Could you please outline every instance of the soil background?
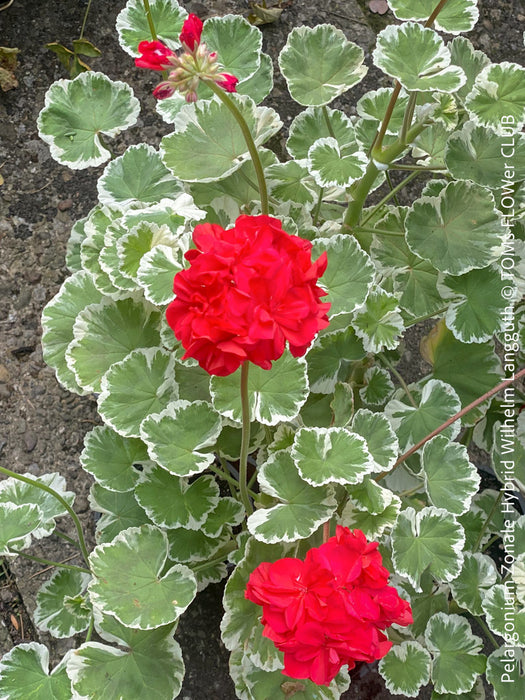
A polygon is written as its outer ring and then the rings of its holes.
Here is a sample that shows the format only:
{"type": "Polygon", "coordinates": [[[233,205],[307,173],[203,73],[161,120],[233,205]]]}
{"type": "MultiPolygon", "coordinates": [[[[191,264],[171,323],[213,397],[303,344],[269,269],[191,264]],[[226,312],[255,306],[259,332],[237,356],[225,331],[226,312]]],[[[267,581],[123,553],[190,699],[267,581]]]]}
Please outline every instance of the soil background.
{"type": "MultiPolygon", "coordinates": [[[[68,274],[64,263],[65,247],[73,222],[87,214],[97,201],[96,182],[104,167],[74,172],[56,163],[37,134],[36,119],[44,103],[44,94],[53,81],[67,76],[56,56],[44,47],[55,40],[69,46],[79,35],[87,0],[15,0],[0,3],[0,46],[18,48],[17,88],[0,94],[0,246],[0,463],[11,470],[39,475],[56,470],[65,476],[69,489],[77,493],[75,505],[93,547],[94,517],[87,502],[91,478],[81,470],[78,459],[85,433],[99,423],[94,398],[72,395],[60,388],[52,371],[42,361],[40,318],[43,307],[53,297],[68,274]]],[[[219,639],[222,585],[214,585],[203,591],[182,618],[176,635],[182,646],[186,665],[186,677],[180,697],[186,700],[233,700],[236,696],[228,672],[228,654],[219,639]]],[[[156,114],[151,93],[157,77],[135,68],[130,57],[119,48],[114,29],[116,16],[125,4],[125,0],[93,0],[84,35],[103,52],[99,59],[87,59],[93,69],[105,72],[110,78],[130,82],[143,107],[137,124],[111,143],[117,156],[131,144],[146,141],[156,146],[168,129],[156,114]]],[[[275,60],[293,26],[330,23],[343,30],[348,38],[362,46],[369,67],[376,32],[394,19],[390,12],[383,16],[370,12],[368,0],[283,0],[280,21],[263,27],[264,49],[275,60]]],[[[34,629],[30,619],[36,593],[47,574],[42,566],[20,559],[5,561],[0,570],[0,655],[22,641],[38,640],[50,646],[53,665],[68,648],[83,639],[58,641],[34,629]]],[[[525,11],[520,0],[480,0],[481,21],[467,37],[495,61],[511,60],[523,63],[523,35],[525,11]]],[[[352,684],[344,699],[393,699],[372,665],[364,666],[352,672],[352,684]]],[[[279,154],[283,149],[287,127],[300,108],[290,100],[283,78],[276,72],[275,88],[267,103],[279,111],[286,129],[271,144],[279,154]]],[[[248,0],[213,0],[180,3],[203,18],[230,13],[250,14],[248,0]]],[[[30,553],[63,562],[76,552],[55,535],[37,544],[30,553]]],[[[389,84],[384,78],[378,85],[376,72],[371,70],[365,80],[333,105],[355,114],[355,102],[365,90],[389,84]]],[[[426,371],[417,357],[417,335],[408,340],[403,365],[410,381],[426,371]]],[[[62,531],[72,535],[70,522],[59,522],[62,531]]],[[[425,688],[419,698],[431,697],[425,688]]]]}

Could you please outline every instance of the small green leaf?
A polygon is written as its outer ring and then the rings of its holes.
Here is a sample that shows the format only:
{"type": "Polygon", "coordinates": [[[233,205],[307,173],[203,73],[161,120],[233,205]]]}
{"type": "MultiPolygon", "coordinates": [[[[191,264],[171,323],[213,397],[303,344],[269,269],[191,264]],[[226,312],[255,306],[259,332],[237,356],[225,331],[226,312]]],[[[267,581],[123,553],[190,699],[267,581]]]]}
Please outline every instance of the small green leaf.
{"type": "Polygon", "coordinates": [[[491,64],[485,67],[476,77],[473,88],[465,100],[465,106],[469,113],[471,119],[476,123],[493,129],[502,136],[509,135],[509,128],[513,134],[521,130],[525,122],[525,68],[515,63],[507,62],[496,64],[491,64]]]}
{"type": "Polygon", "coordinates": [[[42,514],[40,508],[34,504],[16,505],[7,501],[7,503],[0,503],[0,555],[9,555],[9,548],[18,551],[27,548],[31,542],[31,533],[37,529],[42,523],[42,514]]]}
{"type": "Polygon", "coordinates": [[[260,63],[260,55],[262,47],[262,33],[241,16],[231,14],[220,17],[211,17],[204,22],[201,39],[210,51],[216,52],[221,65],[227,73],[233,74],[241,81],[251,77],[258,70],[260,63]]]}
{"type": "Polygon", "coordinates": [[[310,147],[319,139],[331,137],[336,139],[341,148],[355,140],[354,131],[350,119],[341,111],[327,108],[328,124],[324,115],[326,111],[319,107],[309,107],[294,118],[290,126],[286,147],[292,158],[299,160],[307,158],[310,147]]]}
{"type": "Polygon", "coordinates": [[[158,306],[164,306],[174,298],[173,287],[173,280],[175,276],[182,268],[175,256],[172,248],[166,245],[156,245],[154,248],[143,255],[140,261],[136,276],[138,282],[143,289],[145,298],[152,303],[158,306]]]}
{"type": "MultiPolygon", "coordinates": [[[[482,601],[482,607],[486,617],[486,622],[491,630],[505,639],[509,638],[508,624],[509,617],[512,621],[512,641],[515,646],[525,646],[525,608],[518,603],[514,593],[515,585],[511,586],[505,584],[497,584],[488,590],[482,601]]],[[[503,567],[503,572],[506,573],[506,567],[503,567]]]]}
{"type": "Polygon", "coordinates": [[[474,553],[465,552],[463,567],[458,577],[449,583],[451,590],[457,604],[466,609],[473,615],[479,616],[483,614],[482,602],[485,596],[497,582],[498,576],[495,564],[491,558],[478,552],[474,553]]]}
{"type": "Polygon", "coordinates": [[[435,690],[439,693],[461,694],[472,689],[478,676],[485,671],[486,663],[486,657],[480,653],[483,645],[482,640],[478,637],[473,635],[468,621],[460,616],[438,613],[430,619],[425,632],[425,639],[427,647],[431,653],[433,658],[431,677],[435,690]]]}
{"type": "Polygon", "coordinates": [[[175,565],[162,575],[168,552],[168,537],[163,531],[150,525],[129,528],[122,532],[110,543],[96,546],[89,558],[94,577],[89,587],[90,598],[102,611],[115,617],[123,624],[136,629],[149,630],[175,621],[190,604],[196,594],[196,581],[191,571],[183,565],[175,565]]]}
{"type": "Polygon", "coordinates": [[[330,394],[334,391],[337,382],[345,378],[351,362],[362,359],[366,354],[361,341],[351,327],[344,330],[334,332],[317,338],[311,349],[307,352],[308,376],[311,391],[319,393],[330,394]]]}
{"type": "Polygon", "coordinates": [[[421,590],[420,584],[421,576],[428,569],[437,581],[448,582],[457,577],[461,571],[463,560],[462,550],[465,540],[463,528],[447,510],[427,507],[418,512],[409,507],[400,513],[392,533],[392,552],[393,562],[397,573],[406,577],[417,591],[421,590]]]}
{"type": "Polygon", "coordinates": [[[467,79],[466,83],[456,92],[456,97],[457,95],[463,102],[472,89],[476,78],[483,68],[491,63],[489,58],[481,51],[475,50],[471,42],[465,37],[457,36],[448,45],[451,55],[452,64],[461,67],[466,75],[467,79]]]}
{"type": "Polygon", "coordinates": [[[267,179],[269,190],[272,196],[283,202],[289,201],[307,206],[312,207],[316,201],[314,196],[315,186],[309,177],[307,168],[302,164],[296,161],[292,160],[285,163],[277,163],[268,167],[265,173],[267,179]]]}
{"type": "Polygon", "coordinates": [[[362,511],[365,510],[373,515],[377,515],[383,513],[390,504],[394,502],[395,498],[394,494],[389,490],[384,488],[372,479],[367,477],[361,484],[346,487],[351,503],[358,509],[362,511]]]}
{"type": "Polygon", "coordinates": [[[366,405],[374,407],[382,407],[392,395],[395,388],[393,383],[387,370],[375,366],[366,370],[363,380],[366,384],[359,390],[359,394],[362,400],[366,405]]]}
{"type": "Polygon", "coordinates": [[[378,35],[376,47],[373,53],[373,58],[375,65],[392,77],[397,79],[406,90],[449,92],[454,92],[464,84],[466,76],[458,66],[450,66],[451,58],[442,38],[433,30],[412,22],[407,22],[400,25],[389,25],[378,35]]]}
{"type": "MultiPolygon", "coordinates": [[[[471,31],[480,17],[477,5],[477,0],[450,0],[447,4],[442,8],[435,20],[435,25],[439,30],[453,34],[471,31]]],[[[434,0],[389,0],[390,7],[397,18],[403,20],[428,20],[436,6],[434,0]]]]}
{"type": "Polygon", "coordinates": [[[92,510],[103,514],[98,520],[95,534],[97,543],[109,543],[121,532],[130,527],[137,527],[150,522],[144,510],[140,507],[131,491],[125,492],[110,491],[96,483],[91,486],[89,497],[89,502],[92,510]]]}
{"type": "Polygon", "coordinates": [[[398,345],[400,340],[399,336],[404,331],[404,323],[399,311],[397,297],[376,286],[368,295],[364,305],[355,312],[352,324],[357,336],[361,338],[366,351],[374,353],[386,349],[395,349],[398,345]]]}
{"type": "Polygon", "coordinates": [[[488,658],[487,662],[486,677],[493,687],[495,700],[508,700],[509,696],[509,690],[516,693],[517,698],[525,695],[525,653],[523,650],[506,646],[502,646],[491,654],[488,658]]]}
{"type": "Polygon", "coordinates": [[[142,465],[149,460],[146,447],[143,442],[137,439],[122,437],[107,426],[97,426],[87,434],[84,440],[84,448],[79,458],[82,466],[105,489],[121,492],[131,491],[135,486],[139,472],[135,469],[133,465],[142,465]]]}
{"type": "Polygon", "coordinates": [[[362,49],[355,44],[347,40],[342,31],[328,24],[322,24],[312,28],[304,26],[294,28],[288,36],[287,42],[279,56],[279,67],[286,81],[292,98],[300,104],[307,106],[320,106],[329,104],[335,97],[344,93],[351,87],[362,80],[368,69],[363,64],[364,55],[362,49]]]}
{"type": "Polygon", "coordinates": [[[91,578],[89,574],[72,570],[58,569],[53,573],[52,577],[41,586],[37,594],[34,620],[39,629],[48,632],[57,638],[66,638],[83,631],[88,627],[91,616],[91,610],[85,599],[84,593],[91,578]]]}
{"type": "Polygon", "coordinates": [[[343,511],[341,519],[341,524],[348,527],[360,529],[369,540],[377,540],[381,538],[385,530],[391,530],[397,519],[401,506],[401,499],[393,494],[391,502],[383,511],[377,514],[370,513],[368,510],[360,510],[349,500],[343,511]]]}
{"type": "Polygon", "coordinates": [[[256,104],[260,104],[271,92],[274,84],[273,75],[273,64],[272,59],[268,54],[260,53],[260,64],[257,70],[249,77],[242,80],[237,84],[236,89],[239,94],[249,96],[256,104]]]}
{"type": "Polygon", "coordinates": [[[67,655],[49,674],[49,652],[47,647],[39,643],[31,642],[17,645],[2,657],[0,664],[0,682],[2,697],[6,700],[71,700],[72,695],[71,684],[66,672],[67,655]]]}
{"type": "Polygon", "coordinates": [[[49,145],[52,157],[62,164],[74,169],[81,169],[100,165],[109,159],[112,154],[102,145],[100,134],[113,137],[136,122],[140,106],[131,89],[126,83],[110,80],[102,73],[89,71],[79,75],[73,80],[60,80],[53,83],[46,94],[45,105],[38,118],[39,136],[49,145]]]}
{"type": "Polygon", "coordinates": [[[142,440],[146,443],[150,458],[172,474],[183,477],[202,472],[214,461],[215,456],[208,448],[214,445],[222,427],[221,419],[217,412],[205,401],[196,401],[192,403],[185,401],[175,401],[159,414],[152,414],[142,422],[140,430],[142,440]]]}
{"type": "Polygon", "coordinates": [[[390,470],[396,461],[398,454],[398,442],[395,434],[391,427],[387,418],[383,413],[374,413],[367,409],[360,409],[355,413],[352,425],[352,431],[360,435],[366,440],[369,451],[375,463],[375,467],[374,471],[380,472],[390,470]]]}
{"type": "MultiPolygon", "coordinates": [[[[381,88],[377,90],[367,92],[357,103],[356,107],[358,115],[365,120],[370,120],[377,124],[383,121],[393,93],[393,88],[381,88]]],[[[389,121],[386,133],[397,136],[402,126],[405,112],[408,102],[408,96],[404,92],[398,97],[389,121]]]]}
{"type": "Polygon", "coordinates": [[[407,641],[393,647],[387,655],[380,660],[378,669],[386,684],[387,689],[391,693],[408,697],[418,697],[420,688],[428,683],[430,677],[431,657],[427,650],[416,641],[407,641]]]}
{"type": "MultiPolygon", "coordinates": [[[[151,41],[151,30],[142,0],[128,0],[126,6],[117,17],[116,26],[121,47],[129,54],[134,57],[139,56],[138,46],[141,41],[151,41]]],[[[188,15],[186,10],[180,6],[177,0],[150,0],[149,4],[151,12],[151,17],[158,39],[163,42],[173,50],[180,48],[179,36],[181,32],[183,23],[188,15]]]]}

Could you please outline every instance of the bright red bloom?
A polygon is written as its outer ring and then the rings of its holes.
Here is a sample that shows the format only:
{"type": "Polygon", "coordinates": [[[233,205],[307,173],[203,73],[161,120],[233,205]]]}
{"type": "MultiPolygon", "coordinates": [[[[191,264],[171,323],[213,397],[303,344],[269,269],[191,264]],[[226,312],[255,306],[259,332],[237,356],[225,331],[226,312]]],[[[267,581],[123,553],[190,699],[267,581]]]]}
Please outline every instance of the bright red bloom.
{"type": "Polygon", "coordinates": [[[216,83],[227,92],[231,93],[236,92],[236,87],[238,82],[239,82],[238,78],[230,74],[224,73],[220,73],[216,79],[216,83]]]}
{"type": "Polygon", "coordinates": [[[166,46],[160,41],[143,41],[139,43],[138,50],[142,55],[135,59],[135,66],[145,68],[157,71],[162,71],[170,66],[169,57],[174,56],[174,52],[166,46]]]}
{"type": "Polygon", "coordinates": [[[353,669],[356,661],[371,662],[386,655],[392,645],[382,631],[393,624],[405,626],[414,622],[409,603],[401,598],[395,588],[387,585],[389,573],[383,566],[377,543],[368,541],[361,531],[337,526],[336,535],[319,547],[308,551],[305,560],[284,558],[273,563],[263,562],[252,572],[244,596],[264,608],[261,621],[264,626],[263,635],[272,640],[278,649],[284,652],[284,673],[293,678],[308,678],[319,685],[328,685],[344,664],[353,669]]]}
{"type": "Polygon", "coordinates": [[[326,294],[316,283],[328,265],[325,252],[313,263],[311,259],[312,243],[283,231],[280,220],[264,215],[238,217],[233,228],[226,230],[215,224],[201,224],[196,227],[193,236],[196,247],[185,254],[191,266],[175,275],[173,288],[176,297],[166,311],[167,321],[186,351],[184,358],[193,357],[210,374],[224,376],[231,374],[245,361],[250,361],[265,369],[271,369],[271,363],[282,355],[287,341],[291,352],[295,357],[304,355],[318,331],[328,325],[327,313],[330,303],[321,303],[320,298],[326,294]]]}
{"type": "Polygon", "coordinates": [[[194,14],[189,14],[183,25],[181,34],[179,36],[180,42],[186,46],[190,51],[194,51],[195,47],[199,45],[201,37],[203,25],[202,21],[194,14]]]}

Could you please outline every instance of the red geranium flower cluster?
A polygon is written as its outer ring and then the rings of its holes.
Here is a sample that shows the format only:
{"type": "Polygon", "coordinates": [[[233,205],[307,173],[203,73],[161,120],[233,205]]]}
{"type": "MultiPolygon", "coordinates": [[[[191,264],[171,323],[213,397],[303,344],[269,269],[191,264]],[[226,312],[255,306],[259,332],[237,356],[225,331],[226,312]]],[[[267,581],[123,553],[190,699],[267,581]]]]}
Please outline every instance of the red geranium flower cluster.
{"type": "Polygon", "coordinates": [[[325,252],[313,263],[311,259],[312,243],[283,231],[279,220],[265,215],[255,216],[244,215],[238,218],[233,228],[226,230],[215,224],[202,224],[195,227],[193,238],[196,247],[185,254],[191,266],[174,277],[175,300],[169,305],[166,314],[168,323],[186,350],[184,358],[193,357],[210,374],[222,376],[232,374],[244,361],[250,361],[265,369],[271,369],[271,362],[282,356],[287,340],[293,356],[303,356],[318,331],[328,325],[327,313],[330,304],[319,301],[326,294],[316,283],[326,268],[327,260],[325,252]]]}
{"type": "Polygon", "coordinates": [[[203,25],[202,21],[194,14],[190,14],[184,23],[179,39],[183,47],[183,52],[179,55],[157,40],[153,41],[143,41],[139,43],[138,49],[141,56],[135,60],[136,66],[157,71],[170,71],[166,80],[162,82],[154,89],[153,93],[157,99],[164,99],[171,96],[177,91],[186,96],[187,102],[195,102],[197,98],[197,87],[201,79],[212,81],[228,92],[236,92],[237,78],[231,74],[218,72],[220,68],[217,62],[217,53],[207,51],[206,45],[200,43],[203,25]]]}
{"type": "Polygon", "coordinates": [[[387,585],[389,573],[382,565],[382,559],[376,542],[368,542],[361,531],[337,526],[336,535],[319,547],[309,550],[305,560],[285,558],[272,563],[265,562],[259,565],[250,576],[245,595],[250,600],[263,607],[262,622],[264,626],[263,635],[272,640],[278,649],[284,652],[284,674],[297,679],[309,678],[318,685],[328,685],[344,664],[353,669],[356,661],[370,662],[384,657],[393,645],[382,632],[393,623],[404,626],[411,624],[413,620],[409,603],[401,598],[395,588],[387,585]]]}

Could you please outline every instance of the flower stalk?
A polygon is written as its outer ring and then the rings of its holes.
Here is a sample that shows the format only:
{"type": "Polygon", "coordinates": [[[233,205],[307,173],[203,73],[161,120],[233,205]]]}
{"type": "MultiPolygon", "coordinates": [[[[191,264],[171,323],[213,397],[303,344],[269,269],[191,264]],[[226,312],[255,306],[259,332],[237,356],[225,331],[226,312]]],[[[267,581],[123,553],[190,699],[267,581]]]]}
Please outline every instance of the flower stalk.
{"type": "Polygon", "coordinates": [[[239,482],[240,496],[247,515],[251,514],[253,510],[248,491],[247,466],[250,438],[250,413],[248,383],[249,373],[249,362],[245,361],[241,367],[241,383],[240,387],[242,412],[242,428],[241,445],[239,469],[239,482]]]}

